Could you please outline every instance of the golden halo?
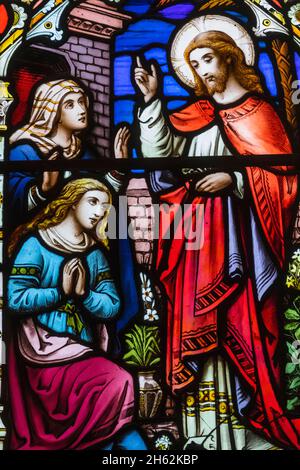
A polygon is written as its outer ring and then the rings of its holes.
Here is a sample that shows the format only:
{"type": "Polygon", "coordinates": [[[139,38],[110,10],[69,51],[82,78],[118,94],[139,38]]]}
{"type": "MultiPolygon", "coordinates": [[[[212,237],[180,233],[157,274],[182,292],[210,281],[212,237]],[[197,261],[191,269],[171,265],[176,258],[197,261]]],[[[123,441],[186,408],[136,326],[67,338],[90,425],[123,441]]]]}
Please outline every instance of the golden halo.
{"type": "Polygon", "coordinates": [[[232,19],[219,15],[205,15],[192,20],[185,24],[179,31],[175,37],[171,49],[171,62],[175,72],[182,82],[194,89],[195,85],[193,75],[188,65],[184,59],[184,52],[188,45],[198,34],[210,31],[220,31],[225,33],[233,39],[237,45],[244,53],[246,64],[250,66],[253,66],[255,62],[255,50],[253,42],[250,36],[244,28],[239,23],[232,19]]]}

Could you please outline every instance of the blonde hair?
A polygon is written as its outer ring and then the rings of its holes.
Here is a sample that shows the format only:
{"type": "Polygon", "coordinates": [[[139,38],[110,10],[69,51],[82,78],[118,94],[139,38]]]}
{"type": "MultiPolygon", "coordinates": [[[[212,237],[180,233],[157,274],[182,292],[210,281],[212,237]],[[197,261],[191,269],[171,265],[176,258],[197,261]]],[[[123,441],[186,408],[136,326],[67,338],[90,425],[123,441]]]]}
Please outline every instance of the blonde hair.
{"type": "Polygon", "coordinates": [[[185,50],[184,55],[185,60],[188,64],[192,72],[195,83],[195,92],[197,96],[208,94],[207,88],[191,64],[190,57],[190,53],[197,48],[210,48],[220,55],[223,60],[230,58],[231,62],[229,65],[235,77],[242,87],[249,91],[259,93],[263,93],[263,89],[258,76],[253,67],[247,65],[245,61],[245,57],[243,52],[236,44],[233,39],[224,32],[216,31],[208,31],[210,32],[201,33],[194,38],[185,50]]]}
{"type": "Polygon", "coordinates": [[[59,195],[58,198],[48,204],[40,213],[35,216],[31,222],[21,225],[13,232],[8,245],[8,253],[11,257],[15,249],[21,238],[34,231],[40,229],[44,230],[60,223],[65,219],[72,206],[77,204],[85,193],[89,191],[98,190],[108,195],[108,207],[101,221],[100,226],[97,226],[97,232],[96,237],[107,249],[109,243],[105,233],[110,207],[112,203],[112,197],[108,188],[102,183],[94,179],[84,178],[82,179],[74,180],[66,184],[59,195]]]}

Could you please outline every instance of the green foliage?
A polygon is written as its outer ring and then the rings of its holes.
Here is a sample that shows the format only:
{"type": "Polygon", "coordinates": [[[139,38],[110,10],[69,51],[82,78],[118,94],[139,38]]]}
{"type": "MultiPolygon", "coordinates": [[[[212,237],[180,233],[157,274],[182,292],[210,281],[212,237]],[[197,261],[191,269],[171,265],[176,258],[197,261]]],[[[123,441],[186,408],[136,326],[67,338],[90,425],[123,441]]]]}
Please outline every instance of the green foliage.
{"type": "Polygon", "coordinates": [[[296,365],[292,363],[287,363],[286,366],[285,370],[286,374],[293,374],[296,368],[296,365]]]}
{"type": "Polygon", "coordinates": [[[289,411],[293,411],[300,406],[300,398],[298,397],[294,397],[291,399],[287,400],[287,408],[289,411]]]}
{"type": "Polygon", "coordinates": [[[160,345],[158,327],[154,327],[135,324],[131,331],[125,334],[125,340],[128,350],[123,357],[123,360],[130,365],[142,368],[148,368],[157,365],[160,361],[160,345]]]}
{"type": "Polygon", "coordinates": [[[295,411],[299,409],[300,405],[300,345],[298,346],[300,339],[300,296],[297,296],[290,305],[290,307],[286,309],[284,313],[285,321],[284,328],[287,352],[287,359],[285,367],[286,381],[287,407],[288,411],[295,411]]]}
{"type": "Polygon", "coordinates": [[[300,320],[300,315],[298,311],[290,308],[286,310],[284,314],[286,319],[291,320],[300,320]]]}

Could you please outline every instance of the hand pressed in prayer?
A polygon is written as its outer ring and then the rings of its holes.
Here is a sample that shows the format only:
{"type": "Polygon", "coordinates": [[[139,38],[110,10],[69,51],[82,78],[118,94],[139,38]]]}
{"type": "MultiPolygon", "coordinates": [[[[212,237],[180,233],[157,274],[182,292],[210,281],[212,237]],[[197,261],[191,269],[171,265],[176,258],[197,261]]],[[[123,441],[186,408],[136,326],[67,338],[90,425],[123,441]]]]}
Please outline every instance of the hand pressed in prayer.
{"type": "Polygon", "coordinates": [[[63,292],[68,296],[72,295],[72,294],[74,290],[74,278],[77,272],[78,268],[78,262],[79,262],[78,258],[73,258],[65,264],[63,271],[62,286],[63,292]]]}
{"type": "Polygon", "coordinates": [[[128,158],[128,143],[130,136],[130,131],[128,127],[124,126],[118,130],[114,142],[114,148],[115,158],[119,159],[124,158],[128,158]]]}
{"type": "Polygon", "coordinates": [[[146,103],[156,96],[158,88],[158,79],[156,67],[152,63],[150,67],[151,73],[148,72],[142,65],[141,60],[139,56],[137,56],[137,65],[134,70],[134,75],[135,81],[142,94],[144,95],[144,99],[146,103]]]}
{"type": "Polygon", "coordinates": [[[196,183],[195,188],[198,192],[203,192],[214,193],[222,190],[232,185],[233,181],[231,175],[227,173],[223,172],[217,172],[219,173],[210,174],[206,176],[202,179],[196,183]]]}
{"type": "Polygon", "coordinates": [[[86,295],[85,294],[86,286],[86,273],[83,265],[81,260],[78,260],[77,268],[78,274],[77,281],[75,287],[75,293],[80,296],[86,295]]]}
{"type": "MultiPolygon", "coordinates": [[[[43,173],[43,179],[42,183],[41,188],[44,193],[46,193],[54,189],[58,182],[59,175],[59,171],[46,171],[44,172],[43,173]]],[[[55,160],[59,157],[59,152],[55,151],[48,159],[49,160],[55,160]]]]}

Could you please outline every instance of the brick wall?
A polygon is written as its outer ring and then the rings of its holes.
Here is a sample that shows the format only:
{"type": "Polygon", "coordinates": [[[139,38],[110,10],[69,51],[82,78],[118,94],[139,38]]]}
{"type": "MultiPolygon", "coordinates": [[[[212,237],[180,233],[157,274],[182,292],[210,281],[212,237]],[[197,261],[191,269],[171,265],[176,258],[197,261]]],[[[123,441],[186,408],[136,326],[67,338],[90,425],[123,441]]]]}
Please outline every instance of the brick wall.
{"type": "Polygon", "coordinates": [[[93,110],[94,128],[91,134],[91,141],[97,148],[97,153],[101,156],[109,157],[110,127],[110,109],[109,105],[110,97],[110,45],[105,42],[76,36],[72,36],[59,48],[67,55],[74,66],[76,75],[88,88],[93,95],[94,101],[93,110]]]}
{"type": "Polygon", "coordinates": [[[132,228],[137,262],[146,266],[146,268],[150,268],[152,263],[154,229],[154,212],[152,204],[152,199],[150,195],[146,181],[144,178],[132,178],[129,183],[126,193],[128,200],[129,221],[132,228]]]}

